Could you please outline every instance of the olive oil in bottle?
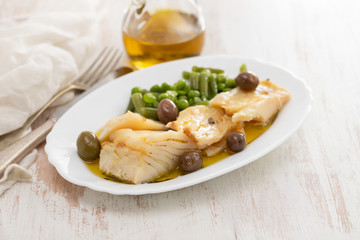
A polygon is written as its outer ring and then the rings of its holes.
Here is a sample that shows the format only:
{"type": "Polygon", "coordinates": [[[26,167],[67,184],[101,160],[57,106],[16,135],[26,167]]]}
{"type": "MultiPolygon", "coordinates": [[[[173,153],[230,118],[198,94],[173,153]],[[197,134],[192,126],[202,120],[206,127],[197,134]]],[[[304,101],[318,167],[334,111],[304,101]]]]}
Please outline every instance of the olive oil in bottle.
{"type": "Polygon", "coordinates": [[[205,33],[203,23],[194,15],[173,9],[159,9],[152,13],[146,12],[142,13],[141,17],[137,16],[135,11],[132,16],[130,16],[127,24],[123,29],[123,38],[125,49],[134,67],[139,68],[143,68],[166,61],[199,55],[203,46],[205,33]]]}

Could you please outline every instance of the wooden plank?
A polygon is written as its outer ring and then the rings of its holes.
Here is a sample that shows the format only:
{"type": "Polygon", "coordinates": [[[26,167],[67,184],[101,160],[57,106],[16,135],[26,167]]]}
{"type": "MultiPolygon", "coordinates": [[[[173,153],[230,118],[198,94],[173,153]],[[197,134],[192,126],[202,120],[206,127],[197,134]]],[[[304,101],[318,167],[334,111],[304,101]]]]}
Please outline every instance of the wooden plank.
{"type": "MultiPolygon", "coordinates": [[[[74,185],[64,180],[48,162],[41,145],[38,158],[31,169],[34,174],[34,182],[17,184],[0,197],[0,239],[198,239],[360,239],[360,233],[360,147],[360,90],[359,86],[360,72],[360,27],[360,3],[355,0],[286,1],[282,0],[266,1],[225,1],[208,0],[202,2],[207,23],[206,44],[202,55],[227,54],[258,58],[284,66],[308,81],[312,88],[315,97],[313,111],[302,127],[287,142],[254,163],[215,179],[192,187],[161,194],[138,196],[114,196],[74,185]]],[[[120,26],[122,10],[129,3],[112,0],[107,2],[110,6],[104,24],[104,43],[121,44],[120,26]]],[[[41,10],[43,0],[14,1],[0,1],[0,17],[7,17],[41,10]]]]}

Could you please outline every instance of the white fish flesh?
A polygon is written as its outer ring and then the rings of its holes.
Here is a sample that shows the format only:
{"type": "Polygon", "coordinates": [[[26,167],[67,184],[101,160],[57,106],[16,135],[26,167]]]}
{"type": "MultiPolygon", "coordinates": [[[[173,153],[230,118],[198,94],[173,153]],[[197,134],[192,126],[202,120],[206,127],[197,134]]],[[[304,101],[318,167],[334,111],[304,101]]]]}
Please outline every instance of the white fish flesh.
{"type": "Polygon", "coordinates": [[[237,87],[230,91],[221,93],[215,96],[209,103],[210,106],[224,109],[228,115],[232,116],[232,122],[239,122],[252,121],[252,123],[266,125],[269,121],[290,99],[290,93],[286,90],[269,81],[261,81],[255,91],[244,91],[237,87]]]}
{"type": "Polygon", "coordinates": [[[103,142],[100,157],[99,167],[102,172],[118,179],[136,184],[150,182],[172,171],[177,167],[180,155],[187,151],[197,149],[197,146],[190,140],[186,134],[170,130],[166,131],[134,130],[128,129],[122,129],[112,132],[109,137],[109,141],[103,142]]]}

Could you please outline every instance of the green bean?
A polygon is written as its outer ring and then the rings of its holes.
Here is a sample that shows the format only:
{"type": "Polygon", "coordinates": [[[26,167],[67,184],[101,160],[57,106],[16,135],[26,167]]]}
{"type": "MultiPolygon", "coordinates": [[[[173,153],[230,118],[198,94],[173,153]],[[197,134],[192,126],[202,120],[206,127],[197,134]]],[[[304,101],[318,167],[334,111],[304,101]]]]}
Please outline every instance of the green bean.
{"type": "Polygon", "coordinates": [[[160,92],[162,92],[162,88],[157,84],[153,86],[150,88],[151,93],[152,92],[162,93],[160,92]]]}
{"type": "Polygon", "coordinates": [[[216,80],[216,76],[215,74],[211,74],[208,79],[209,83],[209,89],[210,97],[213,98],[218,92],[217,84],[216,80]]]}
{"type": "MultiPolygon", "coordinates": [[[[157,108],[161,100],[166,99],[172,100],[176,105],[180,111],[185,109],[190,106],[199,105],[208,105],[209,100],[211,99],[220,92],[224,92],[229,91],[236,86],[235,80],[224,75],[224,70],[215,68],[193,66],[191,71],[182,71],[182,78],[172,85],[170,85],[165,81],[161,85],[157,84],[153,85],[149,90],[139,87],[133,87],[131,91],[132,95],[128,104],[127,110],[137,112],[148,118],[154,119],[158,119],[157,114],[157,108]]],[[[239,71],[246,71],[246,64],[242,64],[239,71]]]]}
{"type": "Polygon", "coordinates": [[[226,72],[224,70],[220,69],[213,68],[209,68],[209,69],[211,72],[212,73],[218,74],[226,72]]]}
{"type": "Polygon", "coordinates": [[[200,97],[200,92],[196,90],[190,90],[188,94],[188,98],[200,97]]]}
{"type": "Polygon", "coordinates": [[[199,90],[199,78],[200,74],[196,72],[191,72],[190,75],[190,88],[194,90],[199,90]]]}
{"type": "Polygon", "coordinates": [[[147,107],[143,107],[141,110],[144,117],[156,120],[158,120],[157,109],[158,108],[147,107]]]}
{"type": "Polygon", "coordinates": [[[199,85],[201,96],[204,100],[204,98],[207,99],[209,94],[208,89],[209,84],[208,83],[208,74],[202,72],[200,75],[199,85]]]}
{"type": "Polygon", "coordinates": [[[127,111],[129,111],[134,112],[135,108],[135,107],[132,101],[131,96],[127,107],[127,111]]]}
{"type": "Polygon", "coordinates": [[[208,68],[193,66],[192,69],[193,72],[202,72],[204,70],[208,70],[212,73],[217,73],[215,74],[224,73],[224,70],[215,68],[208,68]]]}
{"type": "Polygon", "coordinates": [[[208,75],[212,72],[208,69],[206,68],[204,69],[199,73],[209,74],[208,75]]]}
{"type": "Polygon", "coordinates": [[[141,114],[141,110],[144,106],[145,108],[145,102],[143,101],[142,94],[140,93],[134,93],[134,95],[133,93],[131,97],[134,107],[135,107],[135,111],[141,114]]]}
{"type": "Polygon", "coordinates": [[[153,93],[149,92],[143,95],[143,99],[145,102],[146,103],[150,103],[150,104],[154,103],[157,99],[157,98],[153,93]]]}
{"type": "Polygon", "coordinates": [[[198,66],[193,66],[192,68],[192,72],[200,72],[205,68],[196,67],[198,66]]]}
{"type": "Polygon", "coordinates": [[[186,71],[183,71],[182,73],[182,77],[187,80],[191,79],[190,78],[190,72],[186,71]]]}
{"type": "Polygon", "coordinates": [[[246,72],[247,71],[247,67],[246,64],[242,64],[240,68],[240,72],[246,72]]]}

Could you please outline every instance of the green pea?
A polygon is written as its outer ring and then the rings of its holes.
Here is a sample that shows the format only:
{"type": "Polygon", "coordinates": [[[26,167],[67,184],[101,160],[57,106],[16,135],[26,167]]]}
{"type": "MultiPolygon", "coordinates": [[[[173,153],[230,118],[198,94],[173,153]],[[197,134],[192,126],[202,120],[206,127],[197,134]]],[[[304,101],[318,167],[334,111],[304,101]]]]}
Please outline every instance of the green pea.
{"type": "Polygon", "coordinates": [[[184,95],[182,95],[178,97],[179,100],[182,99],[188,100],[188,97],[184,95]]]}
{"type": "Polygon", "coordinates": [[[221,83],[217,83],[218,92],[224,91],[223,90],[226,86],[225,87],[225,83],[223,83],[219,82],[221,83]]]}
{"type": "Polygon", "coordinates": [[[192,98],[191,97],[188,101],[189,105],[192,106],[194,105],[194,99],[192,98]]]}
{"type": "Polygon", "coordinates": [[[143,88],[138,87],[134,87],[133,89],[132,87],[131,94],[132,95],[135,93],[141,93],[142,89],[143,88]]]}
{"type": "Polygon", "coordinates": [[[207,106],[209,102],[209,100],[205,99],[207,100],[201,100],[203,101],[199,104],[202,105],[206,105],[207,106]]]}
{"type": "Polygon", "coordinates": [[[186,84],[183,90],[187,92],[191,91],[190,90],[190,85],[188,84],[186,84]]]}
{"type": "Polygon", "coordinates": [[[184,80],[179,80],[179,81],[175,83],[174,88],[175,86],[175,90],[180,90],[184,89],[186,85],[186,81],[184,80]]]}
{"type": "Polygon", "coordinates": [[[162,92],[166,92],[167,90],[171,90],[171,87],[168,83],[164,82],[164,84],[163,82],[161,86],[162,92]]]}
{"type": "Polygon", "coordinates": [[[190,78],[190,72],[186,71],[183,71],[182,73],[182,77],[187,80],[191,79],[190,78]]]}
{"type": "Polygon", "coordinates": [[[176,99],[177,92],[176,91],[168,90],[167,92],[163,93],[162,93],[157,97],[157,101],[159,102],[164,99],[169,99],[173,101],[177,100],[176,99]]]}
{"type": "Polygon", "coordinates": [[[225,92],[232,90],[232,88],[225,87],[222,91],[225,92]]]}
{"type": "Polygon", "coordinates": [[[149,92],[150,93],[147,93],[143,95],[143,99],[145,102],[146,103],[150,103],[150,104],[154,103],[157,99],[155,95],[153,93],[149,92]]]}
{"type": "Polygon", "coordinates": [[[152,92],[156,92],[161,93],[162,92],[162,88],[157,84],[153,86],[150,88],[151,93],[152,92]]]}
{"type": "Polygon", "coordinates": [[[179,93],[173,90],[169,90],[165,92],[167,93],[167,94],[172,96],[177,97],[178,94],[179,93]]]}
{"type": "Polygon", "coordinates": [[[226,83],[226,87],[230,88],[234,88],[236,85],[236,83],[234,79],[228,78],[230,79],[227,79],[226,83]]]}
{"type": "Polygon", "coordinates": [[[179,110],[183,110],[187,108],[188,106],[189,108],[189,102],[185,99],[179,99],[175,101],[175,103],[179,110]]]}
{"type": "Polygon", "coordinates": [[[216,80],[218,83],[225,83],[227,79],[225,75],[221,74],[218,74],[216,80]]]}
{"type": "Polygon", "coordinates": [[[176,91],[178,92],[178,96],[186,96],[188,93],[188,91],[180,90],[176,91]]]}
{"type": "Polygon", "coordinates": [[[169,98],[169,94],[167,93],[161,93],[157,98],[157,99],[159,103],[162,99],[169,98]]]}
{"type": "Polygon", "coordinates": [[[188,94],[188,98],[200,97],[200,92],[196,90],[190,90],[188,94]]]}
{"type": "Polygon", "coordinates": [[[147,89],[142,89],[141,92],[143,95],[149,92],[147,89]]]}
{"type": "Polygon", "coordinates": [[[199,97],[194,97],[194,104],[197,105],[201,104],[202,103],[202,99],[199,97]]]}
{"type": "Polygon", "coordinates": [[[156,108],[158,107],[159,103],[160,102],[156,101],[153,103],[153,107],[156,108]]]}

